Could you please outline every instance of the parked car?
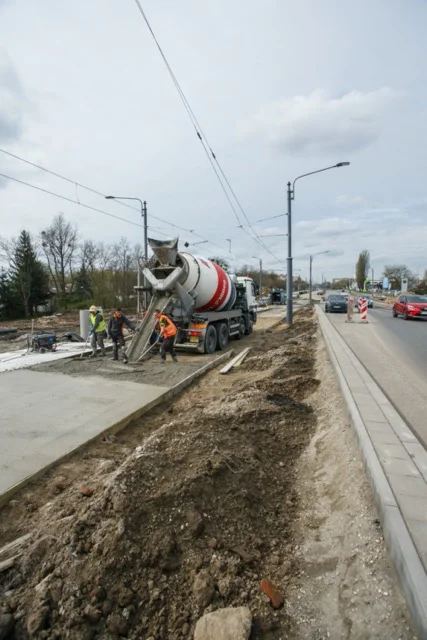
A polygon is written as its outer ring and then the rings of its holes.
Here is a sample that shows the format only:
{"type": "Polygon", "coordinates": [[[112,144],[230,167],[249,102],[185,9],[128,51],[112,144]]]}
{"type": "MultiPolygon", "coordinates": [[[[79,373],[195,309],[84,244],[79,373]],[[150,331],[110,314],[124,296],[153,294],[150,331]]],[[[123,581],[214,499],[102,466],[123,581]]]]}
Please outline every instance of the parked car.
{"type": "Polygon", "coordinates": [[[326,313],[330,312],[345,313],[347,312],[347,300],[345,295],[339,294],[331,294],[327,296],[325,303],[325,311],[326,313]]]}
{"type": "Polygon", "coordinates": [[[373,299],[371,296],[367,295],[360,295],[355,298],[355,308],[358,308],[359,299],[365,298],[367,300],[367,304],[368,308],[373,308],[374,304],[373,299]]]}
{"type": "Polygon", "coordinates": [[[405,321],[411,318],[415,318],[422,317],[427,318],[427,296],[417,295],[401,295],[393,306],[392,313],[393,317],[397,317],[400,313],[405,321]]]}

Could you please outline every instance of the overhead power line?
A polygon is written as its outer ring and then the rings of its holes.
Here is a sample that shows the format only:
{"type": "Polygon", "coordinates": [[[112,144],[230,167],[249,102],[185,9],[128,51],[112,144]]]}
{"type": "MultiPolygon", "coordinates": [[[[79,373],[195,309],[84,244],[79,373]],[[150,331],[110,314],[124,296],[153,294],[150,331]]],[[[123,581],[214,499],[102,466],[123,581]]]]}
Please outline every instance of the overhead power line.
{"type": "MultiPolygon", "coordinates": [[[[82,183],[72,179],[58,172],[54,171],[4,149],[0,147],[0,151],[6,155],[65,181],[75,186],[99,196],[105,198],[105,194],[82,183]]],[[[207,240],[194,230],[185,228],[177,224],[172,223],[157,216],[150,214],[150,218],[157,220],[172,227],[193,235],[203,240],[207,240]]],[[[76,200],[69,199],[60,195],[19,180],[12,177],[8,178],[12,180],[50,194],[62,198],[79,205],[88,207],[90,205],[83,205],[79,200],[76,192],[76,200]]],[[[119,200],[114,200],[115,203],[140,213],[140,209],[119,200]]],[[[208,239],[209,244],[227,253],[226,248],[208,239]]],[[[107,215],[132,224],[137,224],[120,217],[104,212],[107,215]]],[[[160,234],[169,237],[168,234],[164,234],[159,231],[160,234]]],[[[95,210],[102,213],[102,210],[93,208],[95,210]]],[[[154,226],[149,228],[158,230],[154,226]]]]}
{"type": "Polygon", "coordinates": [[[135,226],[143,228],[143,225],[126,219],[97,208],[91,206],[72,199],[62,195],[43,188],[32,184],[14,177],[1,173],[0,172],[0,177],[2,177],[25,186],[29,187],[41,192],[54,196],[70,203],[78,205],[87,209],[92,210],[135,226]]]}
{"type": "Polygon", "coordinates": [[[229,190],[253,235],[247,234],[268,252],[273,258],[278,259],[270,250],[260,238],[251,223],[217,158],[205,134],[172,69],[143,9],[140,0],[134,0],[157,47],[179,95],[186,111],[200,141],[219,182],[223,191],[238,222],[239,227],[244,230],[242,223],[229,194],[221,178],[223,178],[229,190]]]}

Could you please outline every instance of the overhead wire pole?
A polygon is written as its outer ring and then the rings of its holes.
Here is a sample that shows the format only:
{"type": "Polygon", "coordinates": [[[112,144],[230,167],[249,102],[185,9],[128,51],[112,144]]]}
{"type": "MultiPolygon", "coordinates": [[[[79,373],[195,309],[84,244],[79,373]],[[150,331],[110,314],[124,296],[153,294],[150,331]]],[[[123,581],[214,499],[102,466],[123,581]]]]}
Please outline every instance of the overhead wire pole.
{"type": "Polygon", "coordinates": [[[251,256],[254,258],[258,260],[259,260],[259,296],[261,299],[262,295],[262,258],[258,256],[251,256]]]}
{"type": "Polygon", "coordinates": [[[292,248],[292,202],[295,198],[295,184],[299,179],[335,168],[339,168],[344,166],[348,166],[351,162],[341,162],[334,165],[318,170],[303,174],[294,179],[293,183],[289,182],[287,184],[287,213],[288,219],[287,223],[288,233],[288,245],[287,268],[287,305],[286,321],[288,325],[291,325],[293,321],[293,276],[292,269],[293,265],[292,248]]]}
{"type": "Polygon", "coordinates": [[[310,254],[309,261],[309,304],[311,307],[312,301],[312,269],[313,257],[315,256],[324,254],[329,253],[329,250],[325,250],[327,251],[318,252],[311,255],[310,254]]]}

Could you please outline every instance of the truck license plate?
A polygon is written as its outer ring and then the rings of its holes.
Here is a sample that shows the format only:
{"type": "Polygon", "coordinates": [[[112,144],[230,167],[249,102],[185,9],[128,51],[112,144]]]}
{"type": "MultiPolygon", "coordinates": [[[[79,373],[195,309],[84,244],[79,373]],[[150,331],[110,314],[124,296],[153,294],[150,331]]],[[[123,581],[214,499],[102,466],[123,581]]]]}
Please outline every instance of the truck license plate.
{"type": "Polygon", "coordinates": [[[192,343],[198,343],[199,341],[199,337],[197,336],[190,336],[189,340],[191,344],[192,343]]]}

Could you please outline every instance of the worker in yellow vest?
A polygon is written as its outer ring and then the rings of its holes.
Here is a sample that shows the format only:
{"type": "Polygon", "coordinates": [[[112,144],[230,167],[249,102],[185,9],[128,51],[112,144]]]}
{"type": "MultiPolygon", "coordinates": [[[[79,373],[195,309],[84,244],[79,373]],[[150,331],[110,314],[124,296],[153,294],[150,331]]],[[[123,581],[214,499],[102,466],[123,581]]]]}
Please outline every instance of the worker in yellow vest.
{"type": "Polygon", "coordinates": [[[103,314],[99,311],[95,305],[92,305],[89,310],[90,330],[89,335],[91,339],[92,354],[89,356],[93,358],[97,356],[97,346],[99,345],[102,357],[106,356],[105,351],[104,340],[107,336],[106,325],[103,314]]]}
{"type": "Polygon", "coordinates": [[[159,328],[159,334],[158,339],[161,343],[160,348],[161,364],[165,364],[166,360],[166,353],[170,353],[171,357],[174,362],[178,362],[174,349],[174,345],[177,329],[175,325],[169,317],[161,313],[160,309],[156,309],[154,313],[155,318],[158,320],[159,328]]]}

